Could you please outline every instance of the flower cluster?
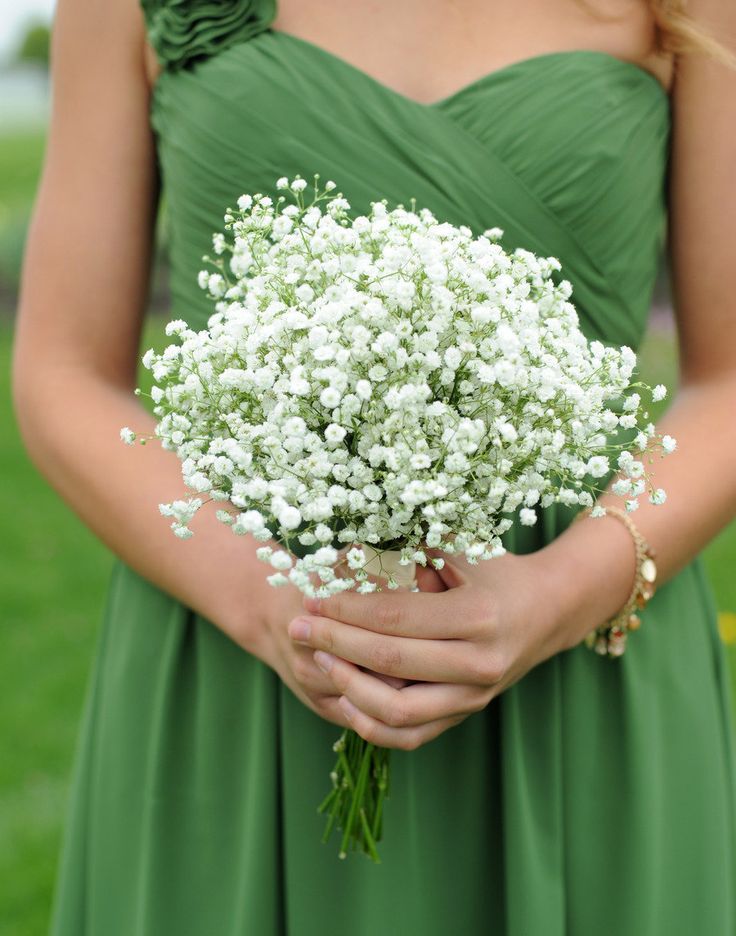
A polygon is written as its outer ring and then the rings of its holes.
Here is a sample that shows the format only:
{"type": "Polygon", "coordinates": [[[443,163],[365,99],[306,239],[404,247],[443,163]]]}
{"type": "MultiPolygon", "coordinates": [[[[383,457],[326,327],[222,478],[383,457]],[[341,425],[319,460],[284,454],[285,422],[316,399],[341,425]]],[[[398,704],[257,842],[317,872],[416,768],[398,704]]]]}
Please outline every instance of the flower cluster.
{"type": "Polygon", "coordinates": [[[660,400],[665,388],[632,383],[636,361],[633,351],[588,341],[580,329],[568,281],[555,282],[559,261],[501,247],[498,228],[475,237],[469,228],[441,222],[430,211],[373,202],[369,214],[355,217],[331,181],[305,201],[305,179],[278,180],[279,198],[245,194],[225,216],[225,232],[213,237],[214,256],[198,279],[215,304],[206,330],[193,331],[182,321],[170,322],[166,333],[177,340],[160,354],[149,349],[143,360],[156,381],[152,393],[161,444],[179,454],[184,482],[197,496],[160,507],[179,537],[192,535],[188,524],[206,499],[223,502],[217,516],[237,534],[251,534],[262,543],[257,555],[272,566],[271,584],[291,582],[308,594],[327,595],[350,587],[367,592],[377,587],[364,568],[363,543],[377,550],[401,550],[403,562],[433,562],[427,547],[464,555],[471,563],[503,553],[501,538],[513,523],[535,524],[539,509],[555,503],[591,507],[601,484],[618,471],[614,489],[633,510],[644,492],[657,504],[666,496],[652,485],[643,455],[674,450],[675,441],[657,435],[644,410],[640,390],[660,400]]]}

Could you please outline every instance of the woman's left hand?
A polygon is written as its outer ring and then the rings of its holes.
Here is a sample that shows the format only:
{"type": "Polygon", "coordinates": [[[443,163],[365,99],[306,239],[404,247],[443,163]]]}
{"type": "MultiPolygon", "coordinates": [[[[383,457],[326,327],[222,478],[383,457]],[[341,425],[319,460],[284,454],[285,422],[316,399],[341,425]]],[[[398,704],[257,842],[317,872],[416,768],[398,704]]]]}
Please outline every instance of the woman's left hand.
{"type": "Polygon", "coordinates": [[[365,595],[349,592],[326,599],[304,599],[308,613],[293,620],[288,628],[292,640],[315,648],[315,661],[329,676],[341,696],[339,702],[353,729],[364,739],[381,747],[413,750],[478,711],[535,666],[567,646],[560,632],[556,595],[561,585],[542,552],[523,556],[510,554],[472,566],[460,557],[443,555],[445,566],[438,574],[447,590],[432,593],[386,591],[365,595]],[[376,677],[375,672],[413,682],[396,688],[376,677]]]}

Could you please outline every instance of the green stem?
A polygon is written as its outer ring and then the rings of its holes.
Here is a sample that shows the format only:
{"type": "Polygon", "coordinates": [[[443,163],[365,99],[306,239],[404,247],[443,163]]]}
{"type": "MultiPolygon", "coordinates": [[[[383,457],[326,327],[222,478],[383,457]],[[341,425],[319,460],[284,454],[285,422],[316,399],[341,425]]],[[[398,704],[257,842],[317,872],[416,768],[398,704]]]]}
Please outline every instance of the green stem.
{"type": "Polygon", "coordinates": [[[356,787],[354,791],[350,809],[343,833],[343,837],[341,845],[340,856],[342,858],[346,857],[348,845],[352,836],[352,832],[360,802],[361,802],[366,781],[370,765],[371,756],[374,746],[369,743],[363,752],[356,787]]]}

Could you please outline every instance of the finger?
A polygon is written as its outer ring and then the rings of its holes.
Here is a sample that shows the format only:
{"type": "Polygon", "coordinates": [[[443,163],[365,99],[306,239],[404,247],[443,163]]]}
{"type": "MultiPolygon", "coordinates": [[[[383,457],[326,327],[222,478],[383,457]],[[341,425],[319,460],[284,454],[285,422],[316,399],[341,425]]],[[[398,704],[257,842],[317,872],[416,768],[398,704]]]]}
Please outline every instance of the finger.
{"type": "Polygon", "coordinates": [[[420,726],[399,728],[388,726],[357,708],[345,696],[341,696],[338,703],[348,721],[350,727],[368,742],[380,747],[413,751],[463,720],[463,716],[447,718],[425,724],[420,726]]]}
{"type": "Polygon", "coordinates": [[[339,695],[328,696],[316,697],[310,699],[312,710],[322,718],[343,728],[352,728],[351,724],[339,702],[339,695]]]}
{"type": "Polygon", "coordinates": [[[416,683],[401,689],[395,689],[373,676],[363,672],[351,663],[320,651],[315,651],[314,657],[318,666],[326,671],[339,694],[346,696],[361,711],[391,727],[414,727],[453,716],[464,715],[479,711],[486,705],[487,697],[478,688],[465,685],[441,683],[416,683]]]}
{"type": "Polygon", "coordinates": [[[432,558],[442,558],[443,564],[435,573],[445,589],[455,589],[467,584],[469,580],[463,568],[464,558],[452,556],[437,549],[426,549],[427,555],[432,558]]]}
{"type": "Polygon", "coordinates": [[[409,681],[401,678],[379,673],[372,670],[366,669],[364,671],[379,679],[395,689],[400,689],[409,684],[409,681]]]}
{"type": "Polygon", "coordinates": [[[435,638],[468,637],[477,613],[471,606],[471,594],[465,596],[463,588],[438,592],[400,592],[396,591],[364,594],[346,592],[325,599],[305,598],[305,607],[314,614],[380,633],[408,637],[435,638]]]}
{"type": "Polygon", "coordinates": [[[445,591],[447,586],[444,583],[438,572],[434,568],[417,565],[416,570],[416,578],[417,586],[420,592],[435,593],[445,591]]]}
{"type": "Polygon", "coordinates": [[[289,636],[293,640],[324,651],[376,672],[411,680],[486,685],[497,677],[489,659],[490,651],[480,652],[476,646],[465,640],[434,640],[387,636],[329,619],[312,615],[296,618],[289,624],[289,636]]]}
{"type": "Polygon", "coordinates": [[[291,646],[295,652],[289,661],[292,673],[303,692],[307,693],[311,696],[335,696],[339,695],[332,680],[319,668],[314,659],[313,652],[310,648],[299,645],[291,646]]]}

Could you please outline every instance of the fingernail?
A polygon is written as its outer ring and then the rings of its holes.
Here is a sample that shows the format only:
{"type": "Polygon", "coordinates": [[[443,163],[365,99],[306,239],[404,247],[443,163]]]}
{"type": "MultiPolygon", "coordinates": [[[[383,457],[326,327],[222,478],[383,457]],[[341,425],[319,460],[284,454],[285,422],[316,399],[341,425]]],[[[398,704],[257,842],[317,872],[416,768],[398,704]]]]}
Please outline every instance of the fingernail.
{"type": "Polygon", "coordinates": [[[311,631],[311,623],[306,619],[302,618],[294,619],[289,626],[289,634],[290,638],[296,641],[305,641],[309,639],[311,631]]]}
{"type": "Polygon", "coordinates": [[[338,701],[338,703],[348,720],[352,721],[358,710],[345,696],[341,696],[338,701]]]}
{"type": "Polygon", "coordinates": [[[321,670],[326,673],[330,672],[334,663],[334,656],[323,651],[317,650],[313,655],[316,663],[321,670]]]}
{"type": "Polygon", "coordinates": [[[321,599],[315,596],[309,596],[305,598],[303,604],[307,610],[313,613],[319,613],[321,606],[321,599]]]}

